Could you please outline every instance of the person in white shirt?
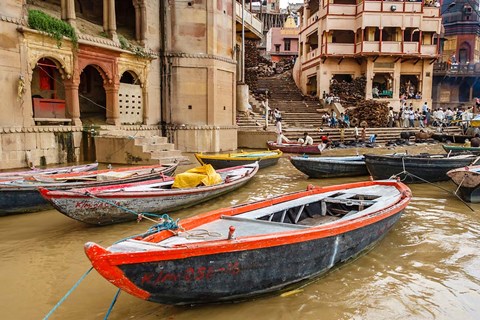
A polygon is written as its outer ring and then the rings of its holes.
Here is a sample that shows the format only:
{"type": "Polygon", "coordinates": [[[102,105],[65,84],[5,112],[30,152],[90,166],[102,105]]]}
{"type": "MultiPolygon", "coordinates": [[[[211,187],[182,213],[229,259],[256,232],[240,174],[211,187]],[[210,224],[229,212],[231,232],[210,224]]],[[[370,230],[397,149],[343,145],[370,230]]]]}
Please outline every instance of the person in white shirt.
{"type": "Polygon", "coordinates": [[[304,132],[304,134],[303,138],[299,138],[298,141],[298,142],[302,144],[302,146],[311,145],[313,145],[313,138],[308,135],[308,132],[304,132]]]}
{"type": "Polygon", "coordinates": [[[288,143],[291,141],[287,138],[287,137],[283,135],[282,126],[282,124],[281,119],[277,119],[275,126],[276,126],[276,130],[275,130],[277,134],[277,144],[281,145],[283,142],[284,141],[288,143]]]}

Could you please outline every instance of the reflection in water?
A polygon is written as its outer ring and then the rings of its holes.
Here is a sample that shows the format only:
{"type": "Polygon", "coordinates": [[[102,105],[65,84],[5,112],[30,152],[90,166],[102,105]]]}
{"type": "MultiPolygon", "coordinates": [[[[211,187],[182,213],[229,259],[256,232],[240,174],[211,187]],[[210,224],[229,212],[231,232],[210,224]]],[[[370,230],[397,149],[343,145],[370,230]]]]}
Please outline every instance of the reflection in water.
{"type": "MultiPolygon", "coordinates": [[[[375,248],[352,262],[342,265],[294,294],[284,297],[276,295],[242,303],[183,307],[164,306],[140,300],[125,293],[121,294],[109,319],[249,319],[254,315],[256,319],[477,319],[480,312],[480,214],[480,205],[471,205],[478,212],[473,212],[452,195],[429,184],[411,185],[414,198],[397,225],[375,248]]],[[[1,284],[0,295],[2,319],[38,319],[44,316],[91,266],[83,251],[83,244],[88,241],[94,241],[106,246],[124,237],[145,231],[150,226],[149,222],[127,223],[103,227],[91,227],[65,217],[54,210],[44,212],[2,217],[0,227],[0,276],[1,284]]],[[[310,184],[322,186],[364,180],[369,177],[332,179],[328,180],[309,179],[290,164],[287,158],[282,158],[277,166],[262,169],[250,184],[232,194],[228,194],[203,204],[171,214],[173,218],[183,218],[210,210],[304,189],[310,184]]],[[[93,270],[60,308],[55,311],[51,319],[103,319],[117,289],[93,270]]],[[[452,182],[440,183],[443,188],[454,190],[452,182]]]]}

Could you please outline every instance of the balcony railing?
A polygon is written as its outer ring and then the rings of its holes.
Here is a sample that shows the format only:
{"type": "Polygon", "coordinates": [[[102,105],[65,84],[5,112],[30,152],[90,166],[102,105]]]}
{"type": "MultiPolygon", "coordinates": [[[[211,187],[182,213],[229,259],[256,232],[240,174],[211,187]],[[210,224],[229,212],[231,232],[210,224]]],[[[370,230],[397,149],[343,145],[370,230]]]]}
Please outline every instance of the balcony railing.
{"type": "Polygon", "coordinates": [[[436,62],[433,69],[434,75],[442,75],[463,76],[461,75],[468,76],[480,76],[480,63],[474,63],[470,64],[470,63],[453,64],[446,62],[436,62]]]}
{"type": "MultiPolygon", "coordinates": [[[[258,19],[251,13],[246,9],[248,8],[244,8],[243,13],[243,17],[245,24],[245,28],[248,28],[251,32],[255,34],[260,38],[262,37],[262,22],[258,19]]],[[[242,7],[241,3],[237,2],[236,3],[236,20],[241,23],[242,19],[242,7]]]]}
{"type": "Polygon", "coordinates": [[[327,54],[338,55],[353,55],[355,51],[355,46],[354,44],[342,43],[328,43],[328,45],[323,45],[322,48],[322,52],[327,54]]]}

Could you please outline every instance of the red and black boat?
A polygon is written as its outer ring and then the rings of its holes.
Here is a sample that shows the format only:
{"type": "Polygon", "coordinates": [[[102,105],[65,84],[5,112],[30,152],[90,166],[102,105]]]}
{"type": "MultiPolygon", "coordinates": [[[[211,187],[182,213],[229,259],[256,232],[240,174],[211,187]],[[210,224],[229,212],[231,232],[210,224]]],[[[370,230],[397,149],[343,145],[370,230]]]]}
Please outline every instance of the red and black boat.
{"type": "Polygon", "coordinates": [[[308,187],[306,191],[292,193],[265,200],[217,210],[183,220],[179,229],[156,231],[158,226],[145,234],[120,241],[105,249],[97,244],[90,242],[85,245],[86,254],[97,271],[106,279],[121,289],[139,298],[163,304],[194,304],[244,300],[258,295],[288,288],[302,281],[317,277],[336,265],[356,256],[378,242],[398,220],[411,198],[410,188],[400,182],[389,180],[361,182],[325,187],[308,187]]]}

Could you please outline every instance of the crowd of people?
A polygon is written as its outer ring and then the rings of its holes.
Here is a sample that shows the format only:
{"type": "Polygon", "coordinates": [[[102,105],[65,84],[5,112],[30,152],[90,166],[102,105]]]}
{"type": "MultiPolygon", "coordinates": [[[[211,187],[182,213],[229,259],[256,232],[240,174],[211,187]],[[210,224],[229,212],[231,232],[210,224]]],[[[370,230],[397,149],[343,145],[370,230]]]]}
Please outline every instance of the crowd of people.
{"type": "Polygon", "coordinates": [[[391,106],[389,110],[388,123],[388,127],[399,127],[412,128],[417,127],[422,128],[430,126],[437,127],[447,127],[453,125],[459,125],[468,126],[473,117],[473,112],[471,108],[467,108],[457,107],[453,109],[449,107],[445,108],[440,107],[432,110],[425,101],[421,108],[417,108],[415,109],[411,102],[408,106],[406,102],[400,107],[400,110],[396,113],[391,106]]]}

